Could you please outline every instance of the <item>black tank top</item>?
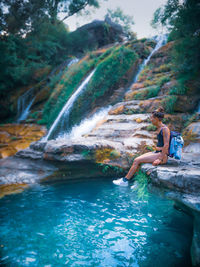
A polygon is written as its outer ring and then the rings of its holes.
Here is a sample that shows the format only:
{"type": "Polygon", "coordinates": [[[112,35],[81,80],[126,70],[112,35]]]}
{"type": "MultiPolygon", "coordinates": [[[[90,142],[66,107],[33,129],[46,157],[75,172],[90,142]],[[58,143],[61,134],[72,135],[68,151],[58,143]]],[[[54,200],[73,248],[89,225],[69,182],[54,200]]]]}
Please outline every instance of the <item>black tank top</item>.
{"type": "Polygon", "coordinates": [[[164,142],[162,128],[159,133],[158,135],[157,133],[157,138],[158,142],[157,143],[157,147],[163,147],[164,146],[164,142]]]}
{"type": "MultiPolygon", "coordinates": [[[[157,133],[157,138],[158,142],[157,143],[157,147],[163,147],[164,145],[163,131],[162,130],[164,129],[161,129],[159,133],[158,135],[157,133]]],[[[168,154],[169,156],[169,151],[170,147],[168,150],[168,154]]],[[[156,151],[156,153],[160,152],[162,151],[156,151]]]]}

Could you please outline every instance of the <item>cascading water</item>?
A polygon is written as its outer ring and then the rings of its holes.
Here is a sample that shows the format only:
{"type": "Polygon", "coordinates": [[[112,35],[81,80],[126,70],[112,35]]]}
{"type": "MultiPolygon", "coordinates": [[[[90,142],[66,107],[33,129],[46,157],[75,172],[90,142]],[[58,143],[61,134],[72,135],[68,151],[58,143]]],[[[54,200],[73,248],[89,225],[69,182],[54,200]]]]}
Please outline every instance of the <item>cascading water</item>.
{"type": "Polygon", "coordinates": [[[89,118],[82,120],[80,124],[74,126],[69,134],[65,134],[59,138],[63,139],[77,139],[81,137],[81,136],[90,132],[96,125],[99,121],[103,120],[103,119],[108,113],[111,108],[111,106],[109,106],[105,108],[102,108],[99,110],[89,118]]]}
{"type": "MultiPolygon", "coordinates": [[[[19,97],[17,105],[17,122],[19,122],[26,119],[27,118],[31,107],[34,101],[36,96],[34,96],[35,87],[33,87],[31,88],[21,96],[19,97]]],[[[46,78],[41,81],[42,82],[45,80],[49,81],[47,80],[50,78],[60,69],[60,73],[67,65],[67,68],[76,63],[80,60],[76,58],[71,59],[69,63],[69,60],[64,61],[64,62],[53,70],[46,78]]],[[[42,86],[40,90],[42,90],[45,85],[46,87],[46,83],[44,86],[42,86]]]]}
{"type": "Polygon", "coordinates": [[[136,75],[133,81],[133,84],[131,86],[136,82],[137,82],[139,76],[141,72],[148,63],[154,53],[165,44],[166,44],[167,39],[167,35],[160,35],[155,38],[155,41],[157,41],[157,43],[153,50],[152,51],[149,55],[143,62],[140,66],[136,75]]]}
{"type": "Polygon", "coordinates": [[[33,87],[30,89],[21,96],[19,97],[17,105],[18,111],[17,110],[18,118],[17,122],[19,122],[26,119],[28,115],[33,102],[35,98],[33,96],[34,91],[34,87],[33,87]]]}
{"type": "MultiPolygon", "coordinates": [[[[87,133],[93,129],[99,121],[106,117],[108,113],[111,108],[111,106],[108,107],[102,108],[102,109],[93,115],[90,119],[86,119],[81,122],[78,126],[75,125],[70,133],[70,134],[62,136],[65,138],[74,139],[82,137],[80,136],[87,133]]],[[[137,82],[139,76],[141,72],[147,64],[151,58],[154,53],[161,47],[166,43],[167,39],[167,35],[160,35],[162,36],[158,36],[154,39],[158,42],[157,43],[155,47],[150,54],[147,59],[146,58],[142,64],[141,64],[137,73],[131,86],[136,82],[137,82]]]]}
{"type": "Polygon", "coordinates": [[[44,141],[47,141],[49,138],[54,137],[54,138],[59,135],[63,134],[64,130],[61,126],[61,130],[57,131],[56,131],[58,126],[60,122],[62,127],[63,124],[61,119],[66,120],[69,118],[69,114],[72,107],[74,103],[78,97],[84,90],[92,77],[95,71],[94,69],[86,78],[78,88],[72,96],[71,96],[62,109],[51,127],[46,137],[43,138],[44,141]],[[64,115],[64,119],[63,117],[64,115]]]}

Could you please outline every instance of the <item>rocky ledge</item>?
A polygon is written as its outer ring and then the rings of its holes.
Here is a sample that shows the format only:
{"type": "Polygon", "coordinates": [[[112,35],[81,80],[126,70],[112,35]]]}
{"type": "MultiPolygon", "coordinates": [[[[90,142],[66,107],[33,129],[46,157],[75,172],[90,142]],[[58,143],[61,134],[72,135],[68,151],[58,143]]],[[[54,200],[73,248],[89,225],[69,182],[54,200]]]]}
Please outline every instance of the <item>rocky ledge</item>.
{"type": "Polygon", "coordinates": [[[143,172],[149,175],[152,185],[156,186],[166,197],[174,200],[177,207],[193,216],[194,220],[193,229],[193,237],[191,249],[191,254],[192,262],[193,266],[200,266],[200,212],[200,171],[200,153],[183,153],[183,158],[179,161],[171,159],[168,160],[167,164],[158,166],[152,166],[152,164],[143,164],[141,168],[143,172]]]}

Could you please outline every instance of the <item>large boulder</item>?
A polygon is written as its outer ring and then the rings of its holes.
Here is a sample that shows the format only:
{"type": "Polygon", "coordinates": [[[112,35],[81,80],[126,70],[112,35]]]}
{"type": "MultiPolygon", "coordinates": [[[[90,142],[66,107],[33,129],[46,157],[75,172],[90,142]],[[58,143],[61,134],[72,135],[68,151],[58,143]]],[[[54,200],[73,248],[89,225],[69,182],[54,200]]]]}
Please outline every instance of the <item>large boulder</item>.
{"type": "Polygon", "coordinates": [[[74,32],[72,33],[78,33],[87,35],[88,41],[89,44],[93,46],[102,47],[102,46],[116,42],[122,42],[126,37],[126,35],[123,30],[122,26],[118,24],[113,22],[112,22],[107,16],[104,21],[99,20],[95,20],[90,23],[84,25],[80,27],[74,32]]]}

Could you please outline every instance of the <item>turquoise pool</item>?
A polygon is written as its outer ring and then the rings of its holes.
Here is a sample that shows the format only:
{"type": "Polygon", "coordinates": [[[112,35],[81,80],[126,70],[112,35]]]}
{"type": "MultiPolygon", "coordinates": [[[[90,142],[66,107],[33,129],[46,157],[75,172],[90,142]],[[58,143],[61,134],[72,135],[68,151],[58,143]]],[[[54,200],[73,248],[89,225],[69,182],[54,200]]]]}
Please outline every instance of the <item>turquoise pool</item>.
{"type": "Polygon", "coordinates": [[[129,188],[123,188],[112,184],[112,179],[88,179],[71,182],[61,182],[43,185],[36,185],[20,194],[6,196],[0,200],[0,232],[1,266],[47,266],[71,266],[75,267],[84,266],[109,266],[140,266],[145,267],[190,266],[190,249],[192,233],[192,221],[189,216],[173,208],[173,202],[156,195],[149,193],[147,198],[142,199],[138,197],[137,193],[129,188]]]}

